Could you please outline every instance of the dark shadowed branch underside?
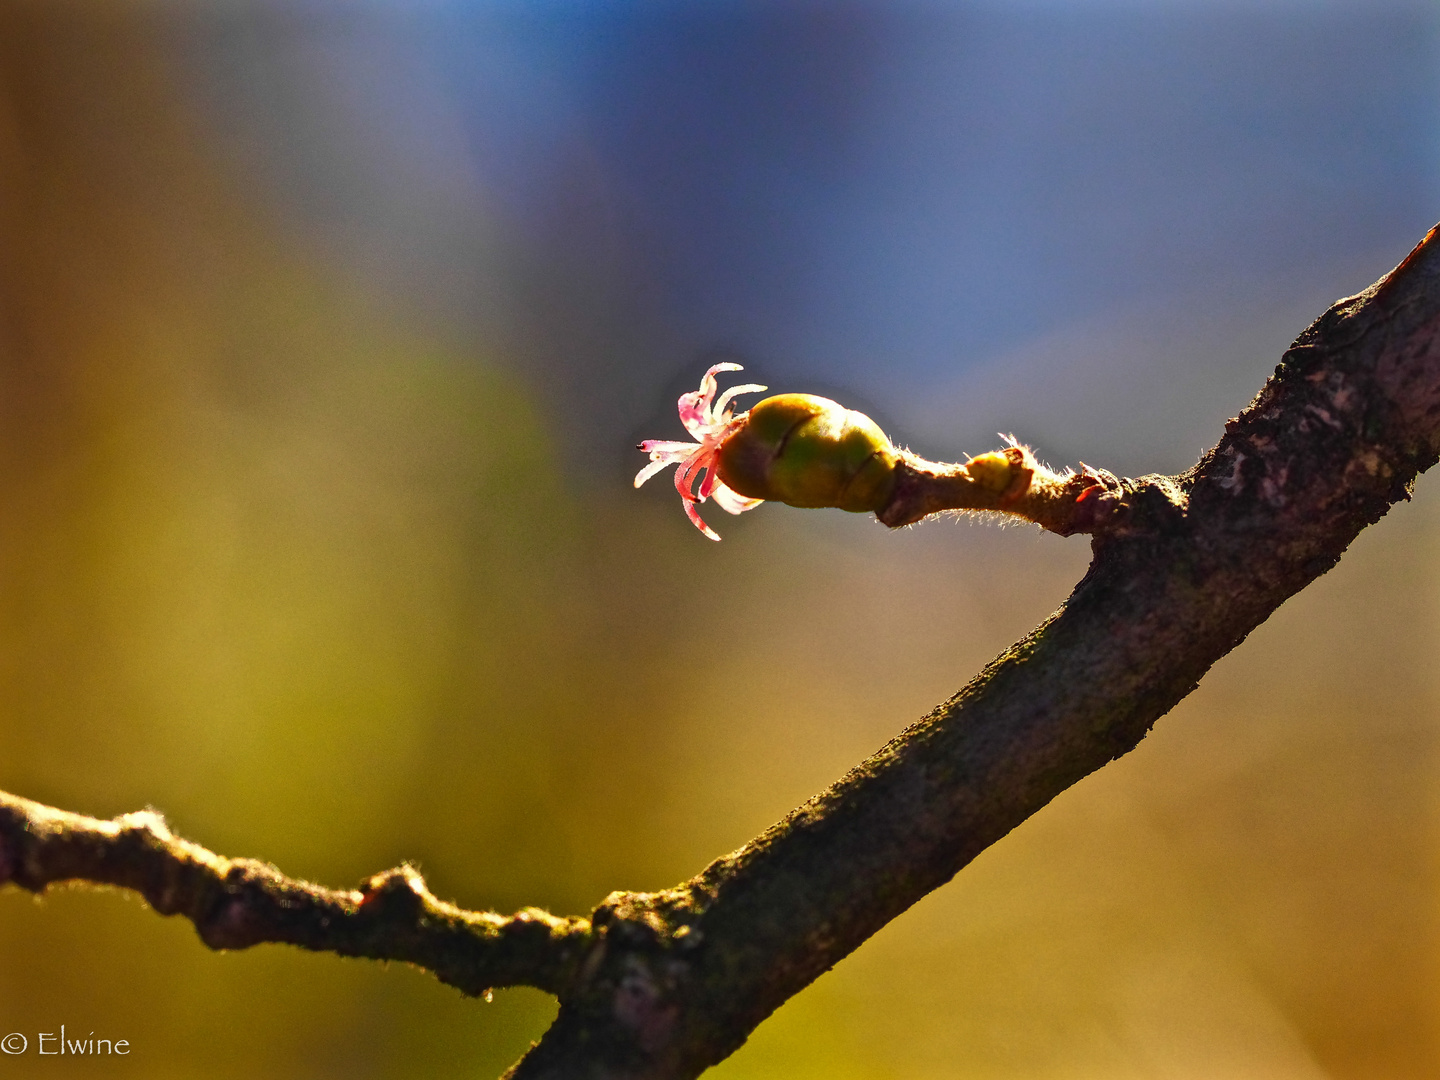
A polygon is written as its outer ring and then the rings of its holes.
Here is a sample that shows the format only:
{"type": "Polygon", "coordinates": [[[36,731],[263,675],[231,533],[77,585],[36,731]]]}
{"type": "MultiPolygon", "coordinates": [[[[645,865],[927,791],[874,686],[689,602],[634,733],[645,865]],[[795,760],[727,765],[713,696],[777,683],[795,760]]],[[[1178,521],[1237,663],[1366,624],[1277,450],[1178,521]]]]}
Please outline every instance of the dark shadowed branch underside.
{"type": "Polygon", "coordinates": [[[408,867],[381,873],[353,892],[335,892],[286,878],[265,863],[226,859],[172,836],[154,814],[101,822],[0,795],[0,879],[37,892],[57,881],[87,881],[135,889],[161,914],[185,914],[212,948],[238,948],[264,941],[417,964],[471,995],[497,985],[530,984],[557,994],[562,1007],[554,1026],[508,1076],[526,1080],[684,1080],[729,1055],[773,1010],[1070,785],[1133,748],[1159,718],[1192,690],[1204,673],[1288,598],[1335,564],[1356,535],[1401,500],[1440,453],[1440,242],[1434,229],[1398,269],[1365,292],[1337,303],[1297,339],[1257,397],[1194,468],[1178,476],[1123,479],[1095,470],[1064,476],[1038,473],[1000,506],[980,506],[962,469],[908,458],[883,521],[896,526],[945,508],[1016,509],[1056,532],[1092,534],[1093,563],[1062,609],[889,745],[739,851],[719,859],[691,880],[658,894],[614,893],[586,919],[560,919],[530,908],[514,916],[467,912],[436,900],[408,867]]]}

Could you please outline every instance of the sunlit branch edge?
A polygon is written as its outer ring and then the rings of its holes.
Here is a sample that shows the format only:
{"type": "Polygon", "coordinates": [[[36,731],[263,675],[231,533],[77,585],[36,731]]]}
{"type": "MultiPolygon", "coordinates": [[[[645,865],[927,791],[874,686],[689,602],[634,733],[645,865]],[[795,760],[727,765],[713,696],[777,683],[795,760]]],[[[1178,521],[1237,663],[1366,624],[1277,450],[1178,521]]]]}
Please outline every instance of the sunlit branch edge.
{"type": "Polygon", "coordinates": [[[160,915],[182,915],[192,921],[203,943],[214,949],[238,949],[269,941],[356,957],[406,962],[433,972],[440,980],[474,996],[496,986],[524,984],[557,993],[570,982],[592,937],[588,920],[559,918],[531,907],[509,916],[467,911],[434,898],[417,870],[405,865],[372,876],[356,890],[338,891],[288,877],[272,866],[255,860],[226,858],[174,835],[159,814],[147,810],[101,821],[0,792],[0,880],[39,894],[55,883],[90,883],[134,890],[160,915]]]}

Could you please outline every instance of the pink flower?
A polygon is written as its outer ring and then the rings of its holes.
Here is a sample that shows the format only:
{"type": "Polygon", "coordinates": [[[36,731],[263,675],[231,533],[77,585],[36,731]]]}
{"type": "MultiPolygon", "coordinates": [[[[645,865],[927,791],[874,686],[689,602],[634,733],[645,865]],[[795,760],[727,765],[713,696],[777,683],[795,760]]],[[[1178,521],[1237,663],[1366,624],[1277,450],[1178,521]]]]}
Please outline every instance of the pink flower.
{"type": "Polygon", "coordinates": [[[744,422],[747,412],[732,417],[731,400],[739,394],[764,391],[767,387],[751,383],[732,387],[712,403],[717,387],[717,372],[743,370],[740,364],[722,363],[713,366],[706,372],[697,391],[684,394],[678,400],[680,420],[696,442],[645,440],[637,448],[648,453],[651,460],[634,478],[636,489],[652,476],[671,464],[678,464],[674,483],[682,499],[686,514],[699,530],[714,541],[721,539],[700,517],[697,506],[711,496],[723,510],[737,515],[758,505],[764,500],[743,497],[729,488],[718,478],[716,466],[721,443],[744,422]]]}

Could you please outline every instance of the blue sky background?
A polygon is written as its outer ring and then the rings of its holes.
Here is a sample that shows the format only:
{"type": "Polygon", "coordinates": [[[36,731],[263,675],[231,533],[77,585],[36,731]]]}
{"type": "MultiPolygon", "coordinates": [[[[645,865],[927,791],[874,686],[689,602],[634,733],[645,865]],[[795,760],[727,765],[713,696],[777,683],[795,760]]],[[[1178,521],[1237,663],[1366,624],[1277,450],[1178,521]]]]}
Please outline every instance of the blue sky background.
{"type": "Polygon", "coordinates": [[[961,376],[1036,340],[1110,312],[1216,302],[1256,309],[1293,300],[1324,304],[1347,275],[1377,269],[1430,223],[1440,188],[1440,85],[1436,13],[1427,4],[1267,4],[575,3],[267,7],[204,19],[186,44],[196,91],[227,147],[291,226],[310,234],[379,294],[447,327],[459,339],[511,334],[527,376],[591,401],[574,430],[586,461],[655,415],[706,355],[732,351],[775,385],[847,389],[905,429],[961,376]],[[660,381],[668,393],[637,402],[660,381]]]}

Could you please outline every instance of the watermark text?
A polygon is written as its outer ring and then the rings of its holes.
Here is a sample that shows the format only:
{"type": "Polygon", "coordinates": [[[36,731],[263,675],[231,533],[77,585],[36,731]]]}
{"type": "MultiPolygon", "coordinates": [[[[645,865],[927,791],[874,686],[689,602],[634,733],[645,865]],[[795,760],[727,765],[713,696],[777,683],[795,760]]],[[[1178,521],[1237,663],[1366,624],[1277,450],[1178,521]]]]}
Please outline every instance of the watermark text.
{"type": "Polygon", "coordinates": [[[124,1056],[131,1052],[130,1040],[99,1036],[93,1031],[81,1036],[66,1032],[66,1026],[62,1024],[57,1032],[36,1032],[32,1034],[13,1032],[0,1036],[0,1053],[12,1056],[33,1053],[39,1056],[124,1056]]]}

